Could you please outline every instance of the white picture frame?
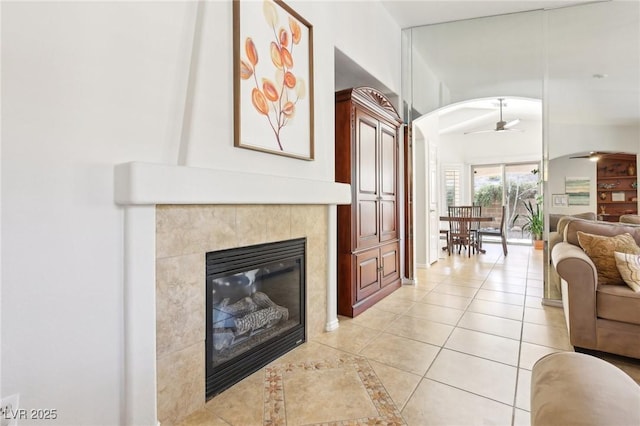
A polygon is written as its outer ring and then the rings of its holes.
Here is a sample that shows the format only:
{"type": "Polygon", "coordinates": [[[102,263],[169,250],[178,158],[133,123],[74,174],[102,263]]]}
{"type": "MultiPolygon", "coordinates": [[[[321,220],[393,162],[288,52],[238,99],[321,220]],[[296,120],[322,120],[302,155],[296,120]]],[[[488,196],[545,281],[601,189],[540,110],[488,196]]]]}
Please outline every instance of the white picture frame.
{"type": "Polygon", "coordinates": [[[553,194],[552,197],[552,206],[555,207],[567,207],[568,205],[568,194],[553,194]]]}

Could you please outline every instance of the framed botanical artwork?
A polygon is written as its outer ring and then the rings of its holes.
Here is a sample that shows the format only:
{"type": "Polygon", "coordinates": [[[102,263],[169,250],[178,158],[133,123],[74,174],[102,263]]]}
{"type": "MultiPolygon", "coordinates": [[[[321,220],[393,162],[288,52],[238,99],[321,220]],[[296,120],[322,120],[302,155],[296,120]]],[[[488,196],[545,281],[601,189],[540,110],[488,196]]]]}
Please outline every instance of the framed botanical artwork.
{"type": "Polygon", "coordinates": [[[233,0],[234,70],[234,146],[309,160],[314,159],[313,47],[313,26],[281,0],[249,1],[233,0]]]}
{"type": "Polygon", "coordinates": [[[553,194],[552,197],[552,206],[557,207],[567,207],[568,205],[568,195],[566,194],[553,194]]]}

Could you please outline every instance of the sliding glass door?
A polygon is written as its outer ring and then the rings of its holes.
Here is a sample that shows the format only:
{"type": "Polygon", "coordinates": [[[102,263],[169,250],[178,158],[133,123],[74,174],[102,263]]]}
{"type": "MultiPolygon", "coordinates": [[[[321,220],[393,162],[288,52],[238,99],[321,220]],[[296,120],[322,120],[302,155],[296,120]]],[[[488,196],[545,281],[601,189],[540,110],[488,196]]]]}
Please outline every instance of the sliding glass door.
{"type": "Polygon", "coordinates": [[[507,241],[511,243],[531,243],[531,235],[522,229],[523,222],[522,215],[526,212],[523,203],[529,201],[535,202],[538,191],[538,163],[519,163],[515,164],[481,165],[472,167],[473,182],[472,183],[474,204],[481,205],[484,215],[494,216],[494,222],[490,224],[483,224],[483,226],[499,227],[501,221],[502,205],[506,205],[505,214],[507,241]]]}

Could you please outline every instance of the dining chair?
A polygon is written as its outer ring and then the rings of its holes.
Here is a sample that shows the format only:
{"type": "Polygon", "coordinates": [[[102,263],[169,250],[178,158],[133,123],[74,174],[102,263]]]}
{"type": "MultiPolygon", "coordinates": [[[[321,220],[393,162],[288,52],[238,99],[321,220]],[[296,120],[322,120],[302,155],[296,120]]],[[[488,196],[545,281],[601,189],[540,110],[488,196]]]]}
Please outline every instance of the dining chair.
{"type": "MultiPolygon", "coordinates": [[[[470,222],[470,230],[472,238],[474,244],[478,242],[479,237],[478,232],[480,228],[480,220],[470,222]]],[[[478,205],[472,205],[471,208],[471,217],[481,217],[482,213],[482,207],[478,205]]]]}
{"type": "Polygon", "coordinates": [[[482,246],[482,240],[483,236],[500,236],[504,255],[506,256],[508,254],[506,238],[506,207],[502,205],[502,212],[500,224],[499,228],[491,227],[479,228],[477,233],[478,235],[478,246],[481,250],[482,246]]]}
{"type": "Polygon", "coordinates": [[[439,232],[439,237],[442,241],[442,239],[446,240],[446,246],[442,248],[443,251],[447,251],[450,257],[451,253],[451,249],[449,235],[449,229],[440,229],[439,232]]]}
{"type": "Polygon", "coordinates": [[[461,252],[463,247],[467,250],[469,258],[473,249],[475,254],[475,248],[472,233],[470,227],[470,223],[469,218],[472,217],[472,206],[448,206],[449,224],[450,229],[449,234],[450,246],[453,251],[457,245],[459,255],[461,252]]]}

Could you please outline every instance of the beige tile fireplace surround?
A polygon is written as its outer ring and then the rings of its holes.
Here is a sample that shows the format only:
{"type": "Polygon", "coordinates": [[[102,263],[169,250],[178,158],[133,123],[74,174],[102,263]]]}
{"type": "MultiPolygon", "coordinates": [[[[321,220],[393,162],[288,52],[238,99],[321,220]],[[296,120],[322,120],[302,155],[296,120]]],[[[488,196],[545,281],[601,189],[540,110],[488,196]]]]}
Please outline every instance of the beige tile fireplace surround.
{"type": "Polygon", "coordinates": [[[300,205],[163,205],[156,208],[156,278],[157,356],[158,420],[163,424],[173,424],[195,411],[204,407],[205,401],[204,375],[205,369],[205,252],[303,237],[307,237],[306,284],[307,308],[307,339],[321,334],[325,327],[327,295],[327,210],[325,206],[300,205]]]}
{"type": "Polygon", "coordinates": [[[124,424],[172,424],[203,407],[205,403],[205,253],[211,251],[303,237],[307,238],[306,267],[306,317],[307,339],[337,327],[336,296],[336,205],[351,203],[350,186],[330,181],[181,166],[133,162],[116,165],[114,172],[114,201],[123,208],[124,246],[124,319],[125,356],[124,424]]]}

